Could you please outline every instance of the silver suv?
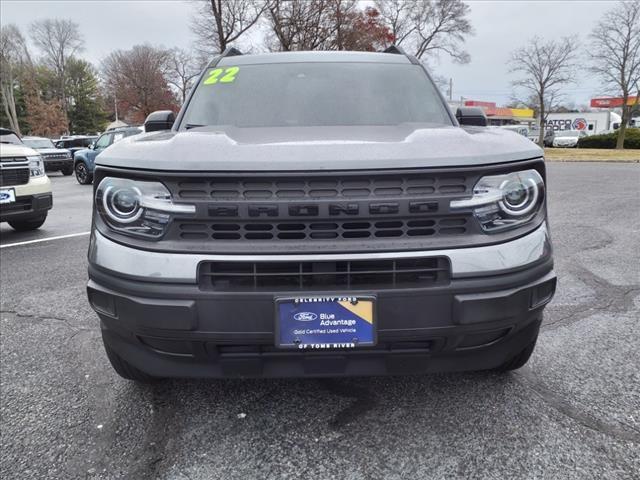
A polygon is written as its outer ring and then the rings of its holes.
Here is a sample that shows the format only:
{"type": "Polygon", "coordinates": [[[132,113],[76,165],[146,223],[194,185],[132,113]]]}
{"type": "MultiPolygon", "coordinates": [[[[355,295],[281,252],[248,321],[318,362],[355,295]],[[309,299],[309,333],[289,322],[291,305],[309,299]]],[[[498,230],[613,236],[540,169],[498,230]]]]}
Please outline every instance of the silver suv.
{"type": "Polygon", "coordinates": [[[169,111],[152,113],[145,123],[147,133],[122,140],[97,156],[94,185],[94,217],[89,252],[89,301],[99,316],[106,352],[116,371],[124,377],[144,382],[164,377],[249,377],[375,375],[487,369],[510,370],[524,365],[534,348],[545,305],[552,299],[556,285],[546,214],[545,169],[542,149],[515,132],[486,128],[486,117],[475,108],[452,113],[421,62],[394,47],[385,53],[307,52],[242,55],[232,48],[209,63],[176,119],[169,111]]]}

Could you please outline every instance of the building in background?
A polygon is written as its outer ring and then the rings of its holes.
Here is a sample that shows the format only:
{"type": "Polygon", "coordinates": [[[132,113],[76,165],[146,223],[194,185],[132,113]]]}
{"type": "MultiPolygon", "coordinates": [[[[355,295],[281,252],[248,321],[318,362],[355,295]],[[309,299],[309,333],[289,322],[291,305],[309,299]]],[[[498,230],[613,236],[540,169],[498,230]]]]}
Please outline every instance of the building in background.
{"type": "Polygon", "coordinates": [[[533,127],[536,122],[533,109],[524,108],[517,108],[497,107],[496,103],[472,100],[465,100],[463,106],[474,107],[479,107],[483,109],[487,117],[489,126],[497,126],[525,124],[529,127],[533,127]]]}

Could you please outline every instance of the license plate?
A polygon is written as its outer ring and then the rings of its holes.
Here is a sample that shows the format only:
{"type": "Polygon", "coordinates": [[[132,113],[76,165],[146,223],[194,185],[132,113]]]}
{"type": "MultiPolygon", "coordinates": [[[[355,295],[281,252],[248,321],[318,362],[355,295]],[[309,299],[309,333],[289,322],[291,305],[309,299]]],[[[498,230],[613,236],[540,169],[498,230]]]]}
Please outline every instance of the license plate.
{"type": "Polygon", "coordinates": [[[276,298],[276,346],[283,348],[291,348],[308,350],[331,349],[348,349],[375,345],[376,341],[375,312],[375,296],[311,296],[307,297],[276,298]]]}
{"type": "Polygon", "coordinates": [[[0,189],[0,204],[12,203],[15,202],[15,194],[14,189],[0,189]]]}

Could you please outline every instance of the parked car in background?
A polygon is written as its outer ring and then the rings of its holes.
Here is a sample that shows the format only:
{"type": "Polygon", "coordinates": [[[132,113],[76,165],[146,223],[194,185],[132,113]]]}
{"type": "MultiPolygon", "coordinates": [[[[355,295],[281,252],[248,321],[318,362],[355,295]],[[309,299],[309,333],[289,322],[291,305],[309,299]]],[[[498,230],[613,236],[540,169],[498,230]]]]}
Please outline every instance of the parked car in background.
{"type": "Polygon", "coordinates": [[[552,144],[553,147],[557,147],[572,148],[577,147],[579,139],[588,135],[585,131],[571,130],[562,130],[560,131],[556,131],[552,144]]]}
{"type": "Polygon", "coordinates": [[[545,147],[552,147],[556,134],[556,133],[553,129],[549,129],[545,132],[544,136],[543,143],[545,147]]]}
{"type": "Polygon", "coordinates": [[[71,175],[73,172],[73,159],[70,151],[66,149],[57,148],[49,138],[31,136],[27,136],[22,139],[24,144],[38,152],[42,156],[44,163],[46,172],[60,171],[65,175],[71,175]]]}
{"type": "Polygon", "coordinates": [[[24,231],[37,229],[45,222],[48,212],[52,207],[52,196],[50,180],[46,175],[42,156],[35,150],[24,144],[14,131],[0,127],[0,222],[8,222],[13,229],[20,231],[24,231]]]}
{"type": "Polygon", "coordinates": [[[96,156],[111,145],[123,139],[143,132],[142,128],[134,127],[127,127],[108,131],[99,136],[95,143],[91,144],[88,148],[77,151],[74,157],[74,169],[77,181],[81,184],[91,184],[93,180],[93,174],[96,156]]]}
{"type": "Polygon", "coordinates": [[[529,137],[529,128],[525,125],[504,125],[502,126],[496,127],[499,128],[515,132],[525,137],[529,137]]]}
{"type": "MultiPolygon", "coordinates": [[[[546,147],[550,147],[552,146],[555,133],[551,128],[545,131],[543,139],[543,145],[546,147]]],[[[530,129],[527,137],[536,144],[539,138],[539,134],[540,130],[538,129],[530,129]]]]}
{"type": "Polygon", "coordinates": [[[71,153],[72,159],[77,151],[82,150],[90,146],[99,137],[95,136],[71,136],[67,137],[62,137],[55,141],[56,148],[69,150],[71,153]]]}

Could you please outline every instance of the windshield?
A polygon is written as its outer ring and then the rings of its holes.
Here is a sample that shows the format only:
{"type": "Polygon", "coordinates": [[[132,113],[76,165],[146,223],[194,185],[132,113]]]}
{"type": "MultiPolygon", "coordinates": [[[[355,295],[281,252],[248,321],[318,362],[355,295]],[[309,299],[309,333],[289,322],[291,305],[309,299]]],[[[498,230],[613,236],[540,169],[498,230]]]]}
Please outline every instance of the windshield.
{"type": "Polygon", "coordinates": [[[5,143],[12,144],[21,145],[22,143],[18,136],[16,134],[12,133],[1,133],[0,136],[0,143],[5,143]]]}
{"type": "Polygon", "coordinates": [[[47,139],[24,139],[24,143],[28,146],[34,149],[55,148],[55,147],[51,140],[47,139]]]}
{"type": "Polygon", "coordinates": [[[186,110],[183,126],[226,125],[240,127],[396,125],[409,122],[452,126],[452,122],[436,89],[420,66],[379,63],[320,63],[287,63],[251,65],[211,69],[206,72],[186,110]]]}

